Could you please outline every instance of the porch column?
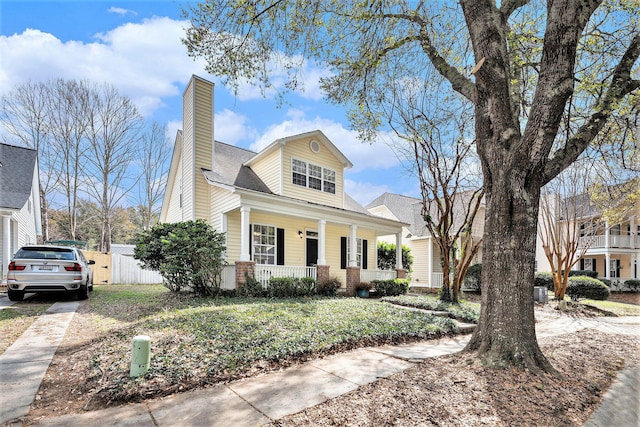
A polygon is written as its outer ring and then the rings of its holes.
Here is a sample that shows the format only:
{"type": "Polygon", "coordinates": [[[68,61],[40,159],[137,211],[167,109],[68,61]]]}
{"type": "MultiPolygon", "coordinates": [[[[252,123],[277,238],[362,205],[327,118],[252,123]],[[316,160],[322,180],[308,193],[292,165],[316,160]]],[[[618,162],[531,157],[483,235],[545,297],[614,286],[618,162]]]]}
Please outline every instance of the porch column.
{"type": "Polygon", "coordinates": [[[428,236],[427,247],[428,254],[427,257],[427,271],[429,288],[433,288],[433,245],[432,238],[428,236]]]}
{"type": "Polygon", "coordinates": [[[8,271],[8,265],[10,261],[11,251],[11,237],[10,216],[2,216],[2,275],[0,278],[1,283],[4,279],[8,271]]]}
{"type": "MultiPolygon", "coordinates": [[[[604,246],[607,251],[610,246],[609,240],[610,236],[610,232],[609,223],[607,220],[605,223],[605,239],[604,246]]],[[[607,266],[607,271],[608,269],[608,264],[607,266]]]]}
{"type": "Polygon", "coordinates": [[[317,225],[318,229],[318,256],[317,265],[326,265],[326,235],[325,231],[326,227],[326,220],[319,220],[317,225]]]}
{"type": "Polygon", "coordinates": [[[350,249],[349,253],[348,264],[346,270],[346,296],[356,296],[356,287],[360,282],[360,267],[357,266],[357,243],[356,236],[357,226],[351,224],[350,228],[349,245],[350,249]]]}
{"type": "Polygon", "coordinates": [[[348,266],[353,267],[357,267],[357,241],[356,237],[357,227],[356,225],[350,225],[350,250],[348,262],[348,266]]]}
{"type": "Polygon", "coordinates": [[[630,246],[633,250],[637,248],[636,242],[638,242],[640,238],[638,237],[637,236],[637,228],[635,222],[635,216],[631,216],[630,219],[630,230],[629,234],[630,242],[630,246]]]}
{"type": "Polygon", "coordinates": [[[402,232],[400,232],[396,234],[396,270],[400,270],[403,269],[402,258],[402,232]]]}
{"type": "Polygon", "coordinates": [[[240,223],[241,230],[240,261],[250,261],[250,251],[249,253],[250,238],[249,234],[250,214],[251,208],[242,205],[240,209],[241,213],[241,225],[240,223]]]}
{"type": "MultiPolygon", "coordinates": [[[[606,279],[610,279],[610,255],[608,251],[607,251],[605,255],[605,277],[606,279]]],[[[608,239],[608,235],[606,238],[608,239]]]]}

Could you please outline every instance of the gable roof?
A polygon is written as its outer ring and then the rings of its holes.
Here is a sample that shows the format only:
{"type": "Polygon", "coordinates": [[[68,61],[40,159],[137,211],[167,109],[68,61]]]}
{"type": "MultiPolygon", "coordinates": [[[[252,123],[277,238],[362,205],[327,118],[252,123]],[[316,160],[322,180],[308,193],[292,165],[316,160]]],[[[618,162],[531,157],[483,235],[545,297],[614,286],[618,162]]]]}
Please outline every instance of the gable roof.
{"type": "Polygon", "coordinates": [[[346,157],[326,136],[322,131],[317,130],[281,138],[276,140],[247,161],[245,164],[249,166],[256,161],[282,146],[287,144],[288,142],[295,141],[305,138],[315,138],[321,141],[324,146],[340,161],[345,169],[351,168],[353,165],[346,157]]]}
{"type": "Polygon", "coordinates": [[[37,158],[37,152],[33,149],[9,145],[0,143],[0,208],[15,210],[19,210],[23,208],[30,196],[34,177],[34,170],[37,158]]]}

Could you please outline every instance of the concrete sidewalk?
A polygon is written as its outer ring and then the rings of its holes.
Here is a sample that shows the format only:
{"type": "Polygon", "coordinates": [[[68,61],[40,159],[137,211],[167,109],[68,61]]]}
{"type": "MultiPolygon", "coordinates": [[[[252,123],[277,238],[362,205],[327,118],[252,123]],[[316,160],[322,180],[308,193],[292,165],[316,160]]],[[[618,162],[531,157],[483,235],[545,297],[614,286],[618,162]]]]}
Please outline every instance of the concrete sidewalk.
{"type": "Polygon", "coordinates": [[[2,396],[2,405],[0,405],[0,426],[11,420],[26,416],[52,359],[80,302],[59,302],[54,304],[27,329],[0,357],[0,388],[2,396]]]}

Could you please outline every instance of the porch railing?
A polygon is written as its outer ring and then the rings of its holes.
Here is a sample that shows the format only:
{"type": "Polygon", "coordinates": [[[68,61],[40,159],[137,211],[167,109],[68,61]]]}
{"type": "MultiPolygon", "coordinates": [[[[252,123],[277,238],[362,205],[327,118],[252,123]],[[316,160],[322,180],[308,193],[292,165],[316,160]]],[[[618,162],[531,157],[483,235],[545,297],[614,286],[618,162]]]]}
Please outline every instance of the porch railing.
{"type": "Polygon", "coordinates": [[[266,287],[272,277],[292,277],[297,278],[310,277],[317,279],[317,267],[297,266],[284,266],[272,265],[256,264],[254,268],[254,273],[255,279],[261,283],[263,287],[266,287]]]}
{"type": "Polygon", "coordinates": [[[370,282],[374,280],[393,280],[397,278],[397,272],[394,270],[360,270],[360,282],[370,282]]]}
{"type": "MultiPolygon", "coordinates": [[[[613,248],[640,248],[640,236],[632,236],[610,235],[609,234],[608,247],[613,248]]],[[[605,248],[607,243],[605,235],[597,235],[593,236],[585,236],[580,238],[579,247],[600,248],[605,248]]]]}

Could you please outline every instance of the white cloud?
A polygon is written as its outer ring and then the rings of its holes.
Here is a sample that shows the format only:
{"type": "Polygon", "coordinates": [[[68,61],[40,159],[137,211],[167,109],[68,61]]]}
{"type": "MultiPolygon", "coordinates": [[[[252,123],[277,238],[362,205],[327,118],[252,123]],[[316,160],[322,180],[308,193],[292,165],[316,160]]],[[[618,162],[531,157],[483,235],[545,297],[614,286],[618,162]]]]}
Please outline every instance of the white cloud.
{"type": "Polygon", "coordinates": [[[260,137],[249,147],[255,151],[261,150],[279,138],[317,130],[321,130],[332,142],[354,165],[350,172],[357,172],[363,170],[387,169],[397,166],[399,162],[393,150],[383,143],[368,144],[360,142],[357,138],[357,132],[347,129],[339,122],[317,116],[311,119],[307,118],[303,111],[296,109],[290,109],[287,113],[289,120],[270,126],[262,132],[260,137]]]}
{"type": "Polygon", "coordinates": [[[394,192],[390,186],[386,184],[375,184],[368,182],[354,181],[346,178],[344,183],[345,187],[345,191],[359,203],[363,206],[365,206],[377,197],[386,192],[394,192]]]}
{"type": "Polygon", "coordinates": [[[111,84],[134,101],[143,115],[149,115],[163,104],[163,97],[177,96],[192,74],[202,74],[203,64],[195,62],[188,58],[185,49],[180,40],[188,23],[167,18],[152,18],[139,23],[127,23],[108,32],[96,35],[96,41],[88,43],[77,41],[63,42],[53,35],[39,30],[27,29],[23,33],[10,36],[0,36],[0,55],[3,59],[0,71],[0,97],[14,87],[27,81],[45,81],[53,78],[84,79],[111,84]]]}
{"type": "Polygon", "coordinates": [[[108,9],[108,13],[113,13],[121,15],[131,14],[135,16],[138,14],[134,11],[127,9],[113,6],[108,9]]]}
{"type": "MultiPolygon", "coordinates": [[[[163,98],[178,96],[192,74],[196,74],[213,79],[204,72],[205,64],[204,60],[195,61],[188,57],[185,47],[181,41],[190,22],[161,17],[155,17],[136,23],[126,23],[107,32],[96,34],[92,42],[72,41],[63,42],[54,35],[35,29],[27,29],[21,34],[0,37],[0,56],[4,59],[0,65],[0,97],[14,87],[28,81],[45,81],[53,78],[80,79],[109,83],[134,101],[143,115],[148,116],[164,105],[163,98]]],[[[303,67],[304,87],[295,93],[303,99],[319,100],[322,96],[319,86],[319,77],[328,75],[326,71],[308,62],[303,67]]],[[[258,88],[247,83],[240,88],[238,99],[243,100],[264,98],[258,88]]],[[[286,73],[283,69],[274,66],[272,75],[276,88],[282,89],[286,73]]],[[[110,8],[111,13],[122,13],[126,9],[110,8]]],[[[268,98],[275,97],[275,90],[266,93],[268,98]]]]}
{"type": "Polygon", "coordinates": [[[180,120],[172,120],[174,121],[169,121],[166,128],[167,130],[166,135],[167,139],[171,145],[173,145],[178,131],[183,129],[182,128],[182,121],[180,120]]]}
{"type": "Polygon", "coordinates": [[[235,145],[239,142],[255,135],[255,130],[254,130],[248,126],[249,119],[245,116],[226,109],[225,109],[220,112],[214,113],[215,139],[228,144],[235,145]]]}

